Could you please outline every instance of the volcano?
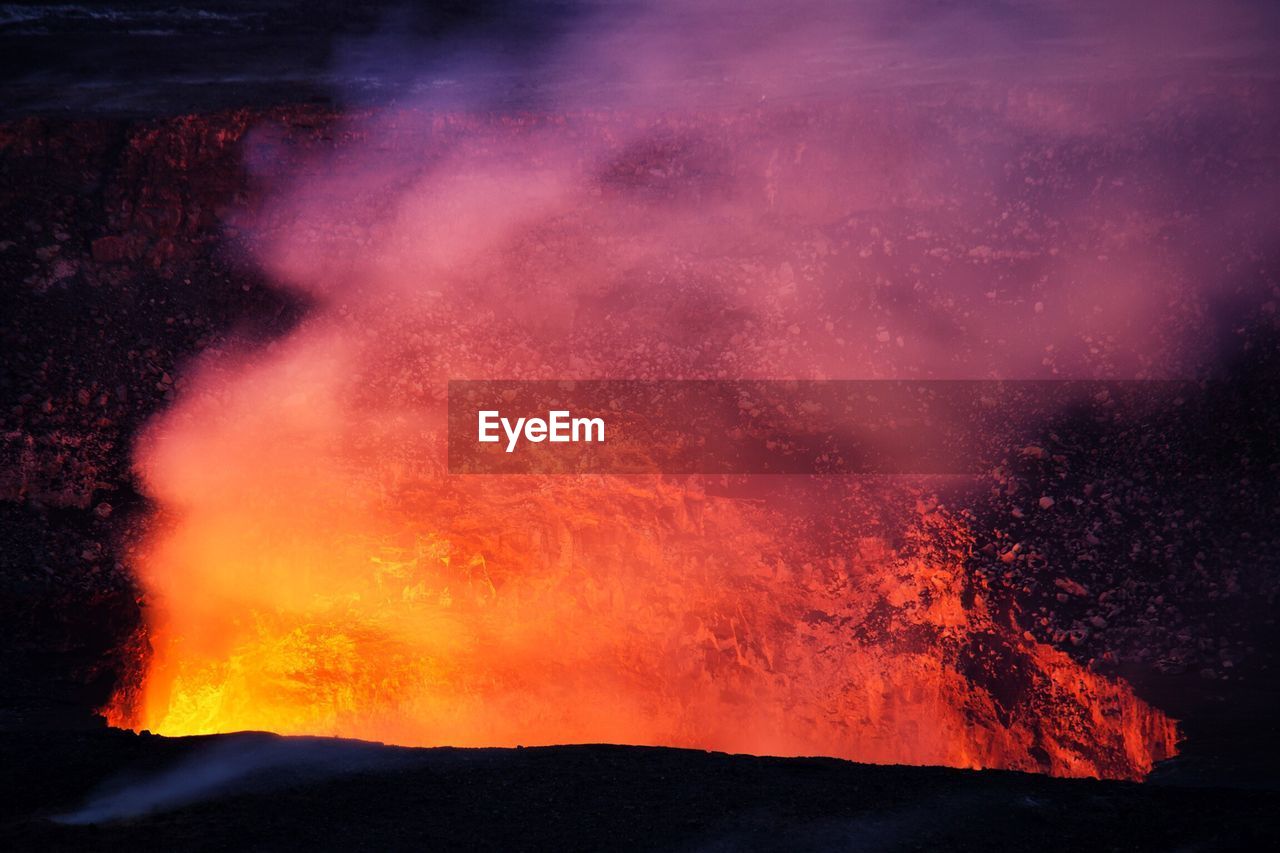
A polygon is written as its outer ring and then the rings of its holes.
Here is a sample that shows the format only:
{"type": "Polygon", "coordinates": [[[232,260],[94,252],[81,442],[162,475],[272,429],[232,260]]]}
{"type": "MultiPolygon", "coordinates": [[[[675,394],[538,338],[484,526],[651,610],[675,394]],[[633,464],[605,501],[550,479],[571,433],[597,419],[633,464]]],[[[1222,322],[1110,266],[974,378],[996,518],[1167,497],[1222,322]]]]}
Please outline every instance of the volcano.
{"type": "Polygon", "coordinates": [[[1251,845],[1271,832],[1274,782],[1277,425],[1276,130],[1270,15],[1248,3],[1161,17],[1033,4],[904,16],[884,4],[808,4],[797,14],[656,2],[617,10],[500,8],[429,16],[244,8],[231,1],[206,9],[26,7],[0,15],[0,41],[16,61],[0,126],[0,409],[1,749],[30,779],[4,779],[0,836],[19,848],[225,845],[232,824],[261,845],[402,846],[426,838],[461,847],[936,847],[1251,845]],[[515,388],[494,403],[493,448],[512,467],[459,466],[478,422],[456,429],[457,386],[515,388]],[[646,424],[641,392],[666,383],[713,389],[646,424]],[[851,469],[829,449],[862,440],[894,464],[851,469]],[[538,441],[544,434],[599,422],[598,442],[538,441]],[[983,425],[954,418],[949,387],[964,387],[983,425]],[[806,391],[865,382],[856,406],[806,391]],[[568,403],[588,385],[599,398],[590,412],[568,403]],[[115,63],[93,78],[92,55],[115,63]]]}

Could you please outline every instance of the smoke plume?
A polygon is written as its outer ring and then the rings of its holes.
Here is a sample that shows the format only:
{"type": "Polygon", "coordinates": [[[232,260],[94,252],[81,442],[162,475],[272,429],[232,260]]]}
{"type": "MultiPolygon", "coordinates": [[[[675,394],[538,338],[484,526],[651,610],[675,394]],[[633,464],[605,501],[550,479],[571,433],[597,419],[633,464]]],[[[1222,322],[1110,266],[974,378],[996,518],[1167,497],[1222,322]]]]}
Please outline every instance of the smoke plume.
{"type": "MultiPolygon", "coordinates": [[[[828,484],[822,494],[761,505],[709,497],[702,483],[612,478],[451,478],[444,472],[444,397],[448,379],[711,378],[1191,378],[1211,373],[1224,331],[1275,299],[1271,284],[1240,286],[1241,274],[1275,245],[1265,222],[1272,186],[1258,155],[1274,129],[1270,87],[1250,75],[1265,64],[1273,23],[1255,4],[1045,4],[805,3],[759,9],[709,0],[597,6],[561,20],[536,51],[513,59],[485,39],[442,53],[399,39],[384,50],[392,102],[371,104],[364,89],[328,132],[333,144],[299,148],[286,129],[261,128],[245,152],[266,201],[242,222],[265,270],[313,306],[298,328],[272,345],[214,354],[190,366],[190,389],[138,445],[138,468],[159,511],[136,568],[151,598],[154,653],[141,699],[118,705],[115,719],[170,734],[247,728],[456,744],[613,740],[924,763],[1044,769],[1063,774],[1137,776],[1173,750],[1173,724],[1116,685],[995,621],[962,575],[966,525],[943,508],[915,509],[924,483],[828,484]],[[1006,633],[1000,645],[1025,673],[1014,704],[955,664],[958,647],[1006,633]],[[820,499],[836,531],[818,535],[804,522],[820,499]]],[[[367,74],[377,42],[347,45],[351,79],[367,74]]]]}

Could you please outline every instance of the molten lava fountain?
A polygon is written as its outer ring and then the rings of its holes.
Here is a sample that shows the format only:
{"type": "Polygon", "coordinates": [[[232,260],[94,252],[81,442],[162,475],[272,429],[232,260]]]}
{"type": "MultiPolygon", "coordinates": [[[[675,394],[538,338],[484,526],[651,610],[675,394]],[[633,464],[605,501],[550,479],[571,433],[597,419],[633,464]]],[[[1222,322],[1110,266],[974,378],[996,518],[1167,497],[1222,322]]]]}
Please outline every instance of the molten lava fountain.
{"type": "MultiPolygon", "coordinates": [[[[245,223],[278,281],[304,291],[315,307],[294,332],[268,347],[209,354],[189,369],[189,390],[145,435],[137,463],[157,510],[133,562],[147,595],[150,656],[140,685],[121,689],[108,713],[112,723],[172,735],[255,729],[427,745],[491,746],[602,741],[786,755],[821,754],[863,761],[1025,769],[1063,775],[1138,778],[1175,750],[1176,726],[1121,684],[1092,672],[989,611],[985,588],[965,570],[971,538],[964,518],[929,499],[930,482],[797,478],[750,483],[747,497],[696,477],[451,476],[445,471],[444,394],[448,378],[724,378],[894,375],[909,357],[936,363],[936,349],[888,344],[873,300],[842,308],[817,289],[839,269],[866,272],[865,296],[886,259],[860,250],[839,204],[885,189],[929,196],[917,177],[848,168],[848,187],[831,178],[854,116],[826,127],[755,112],[682,124],[651,118],[397,114],[362,119],[351,136],[398,150],[391,159],[364,148],[281,168],[300,180],[245,223]]],[[[896,120],[869,131],[889,151],[909,129],[896,120]]],[[[926,313],[955,295],[938,292],[926,313]]]]}

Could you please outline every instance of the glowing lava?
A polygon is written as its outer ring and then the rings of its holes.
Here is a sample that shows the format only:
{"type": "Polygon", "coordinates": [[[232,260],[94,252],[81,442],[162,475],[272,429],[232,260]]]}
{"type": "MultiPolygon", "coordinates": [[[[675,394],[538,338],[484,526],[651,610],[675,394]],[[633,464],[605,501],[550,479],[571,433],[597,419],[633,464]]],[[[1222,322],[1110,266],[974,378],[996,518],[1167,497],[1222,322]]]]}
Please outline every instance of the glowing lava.
{"type": "MultiPolygon", "coordinates": [[[[859,123],[828,127],[745,115],[740,124],[701,122],[722,136],[655,150],[636,141],[672,131],[664,122],[472,119],[382,116],[367,135],[396,150],[307,165],[302,185],[250,223],[269,271],[313,301],[310,319],[270,348],[209,354],[189,372],[188,389],[140,442],[137,465],[158,511],[133,563],[147,595],[151,657],[139,684],[121,689],[108,713],[112,723],[173,735],[250,729],[357,737],[405,744],[479,746],[606,741],[789,755],[821,754],[865,761],[1027,769],[1063,775],[1138,778],[1175,751],[1176,724],[1119,684],[1038,643],[989,608],[982,585],[965,571],[970,539],[963,520],[943,509],[915,510],[925,484],[797,478],[745,498],[698,479],[591,477],[464,477],[444,473],[445,382],[451,378],[758,378],[992,374],[986,339],[1006,334],[977,283],[968,295],[977,304],[971,341],[943,344],[929,337],[955,308],[960,285],[915,290],[907,302],[876,302],[887,276],[915,280],[893,253],[859,249],[840,174],[872,193],[841,147],[859,123]],[[923,344],[913,349],[884,329],[890,321],[923,344]]],[[[938,231],[967,234],[968,213],[921,198],[938,231]]],[[[1030,327],[1007,353],[1014,368],[1043,347],[1043,330],[1030,327]]]]}
{"type": "Polygon", "coordinates": [[[1055,649],[1022,640],[1014,626],[997,624],[963,565],[970,544],[964,525],[943,510],[916,511],[918,488],[900,484],[763,478],[770,501],[706,494],[702,480],[594,477],[448,477],[428,458],[396,459],[429,422],[348,416],[361,392],[333,351],[312,350],[305,335],[272,360],[189,398],[144,444],[144,472],[167,512],[140,551],[139,574],[151,595],[153,657],[140,693],[121,692],[111,710],[112,722],[172,735],[256,729],[353,737],[416,745],[493,745],[622,742],[786,755],[823,754],[865,761],[1027,769],[1069,775],[1138,778],[1175,749],[1176,726],[1121,685],[1086,670],[1055,649]],[[820,505],[837,532],[818,536],[807,522],[820,505]]]}

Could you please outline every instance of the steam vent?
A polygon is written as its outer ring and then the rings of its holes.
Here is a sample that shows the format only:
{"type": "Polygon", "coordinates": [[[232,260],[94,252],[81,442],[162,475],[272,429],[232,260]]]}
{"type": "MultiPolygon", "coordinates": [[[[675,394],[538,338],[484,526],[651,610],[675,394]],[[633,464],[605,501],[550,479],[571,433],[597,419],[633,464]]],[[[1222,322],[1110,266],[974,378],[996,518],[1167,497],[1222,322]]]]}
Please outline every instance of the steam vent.
{"type": "Polygon", "coordinates": [[[716,0],[321,4],[123,2],[0,5],[0,847],[15,850],[614,850],[1265,850],[1280,830],[1276,611],[1280,583],[1280,217],[1280,15],[1263,1],[1188,2],[738,3],[716,0]]]}

